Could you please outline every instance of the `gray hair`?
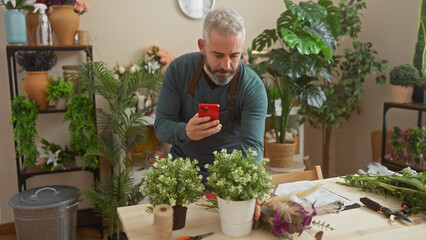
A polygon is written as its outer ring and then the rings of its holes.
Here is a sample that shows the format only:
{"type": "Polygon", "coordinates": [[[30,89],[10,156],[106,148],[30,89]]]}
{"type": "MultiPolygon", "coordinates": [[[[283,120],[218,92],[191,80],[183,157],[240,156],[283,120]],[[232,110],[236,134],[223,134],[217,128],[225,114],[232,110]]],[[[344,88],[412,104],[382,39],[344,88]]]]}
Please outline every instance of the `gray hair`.
{"type": "Polygon", "coordinates": [[[206,17],[203,24],[203,39],[206,45],[208,45],[210,34],[211,28],[216,28],[220,35],[227,37],[232,37],[236,36],[241,31],[243,35],[243,43],[245,38],[245,32],[244,21],[241,15],[236,11],[232,9],[228,8],[220,8],[209,12],[206,17]]]}

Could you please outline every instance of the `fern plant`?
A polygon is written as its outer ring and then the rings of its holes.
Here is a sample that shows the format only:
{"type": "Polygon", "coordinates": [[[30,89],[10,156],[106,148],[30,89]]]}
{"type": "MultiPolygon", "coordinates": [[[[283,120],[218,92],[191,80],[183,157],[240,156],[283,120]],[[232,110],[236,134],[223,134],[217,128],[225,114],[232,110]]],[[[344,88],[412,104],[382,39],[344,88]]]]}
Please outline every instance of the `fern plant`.
{"type": "Polygon", "coordinates": [[[102,178],[100,182],[96,182],[94,188],[84,193],[97,205],[99,211],[108,222],[111,236],[114,232],[120,231],[121,225],[117,215],[117,208],[123,206],[135,204],[143,199],[143,195],[138,191],[142,183],[138,183],[133,187],[133,179],[129,172],[128,167],[134,163],[134,157],[129,158],[130,154],[134,148],[136,142],[147,137],[146,123],[143,118],[144,113],[152,109],[144,109],[140,111],[135,110],[136,99],[132,98],[132,93],[142,88],[154,91],[158,91],[160,86],[160,76],[149,74],[143,69],[135,72],[125,72],[117,81],[113,74],[103,62],[88,62],[80,66],[80,70],[82,74],[81,78],[85,87],[89,93],[101,95],[106,101],[108,106],[107,110],[97,108],[97,115],[99,134],[99,145],[98,149],[91,149],[84,155],[83,160],[89,157],[97,156],[102,157],[109,161],[113,170],[111,174],[102,178]]]}
{"type": "MultiPolygon", "coordinates": [[[[90,149],[96,149],[98,145],[98,141],[96,128],[94,118],[93,105],[93,101],[85,95],[81,94],[73,94],[70,101],[67,105],[67,111],[64,117],[64,122],[69,121],[68,133],[69,137],[69,144],[72,151],[76,154],[81,156],[86,153],[90,149]]],[[[98,166],[98,159],[94,156],[84,158],[83,163],[83,168],[89,168],[96,169],[98,166]]]]}
{"type": "Polygon", "coordinates": [[[13,131],[14,139],[16,143],[16,157],[24,157],[22,168],[29,166],[35,165],[39,153],[37,149],[36,142],[35,140],[38,136],[36,128],[36,121],[38,117],[38,106],[35,101],[30,99],[24,94],[16,97],[12,101],[12,112],[11,116],[10,123],[15,125],[13,131]]]}

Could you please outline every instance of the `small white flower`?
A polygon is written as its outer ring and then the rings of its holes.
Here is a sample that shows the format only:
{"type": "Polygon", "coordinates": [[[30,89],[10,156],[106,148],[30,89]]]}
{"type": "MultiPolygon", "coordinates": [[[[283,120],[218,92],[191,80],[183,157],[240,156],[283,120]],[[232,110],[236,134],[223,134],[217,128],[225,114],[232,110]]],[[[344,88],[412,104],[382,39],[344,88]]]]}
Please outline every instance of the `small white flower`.
{"type": "Polygon", "coordinates": [[[126,70],[123,66],[119,66],[118,70],[120,74],[123,74],[126,70]]]}
{"type": "Polygon", "coordinates": [[[113,78],[116,80],[119,80],[119,75],[117,74],[113,74],[113,78]]]}
{"type": "Polygon", "coordinates": [[[134,65],[132,66],[131,66],[129,70],[131,73],[135,73],[137,69],[135,65],[134,65]]]}

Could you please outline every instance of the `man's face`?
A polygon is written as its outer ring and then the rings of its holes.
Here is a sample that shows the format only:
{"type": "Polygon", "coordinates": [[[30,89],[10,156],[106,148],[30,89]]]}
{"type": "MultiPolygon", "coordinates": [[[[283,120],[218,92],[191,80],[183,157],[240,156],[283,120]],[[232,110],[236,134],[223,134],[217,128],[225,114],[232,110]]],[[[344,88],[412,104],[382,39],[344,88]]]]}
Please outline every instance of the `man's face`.
{"type": "Polygon", "coordinates": [[[204,41],[199,41],[200,51],[204,54],[205,58],[205,64],[204,68],[213,81],[218,85],[223,85],[228,83],[232,78],[238,70],[238,66],[240,59],[242,51],[243,46],[243,35],[240,31],[236,36],[228,38],[220,35],[216,29],[211,29],[210,35],[209,44],[205,45],[204,41]]]}

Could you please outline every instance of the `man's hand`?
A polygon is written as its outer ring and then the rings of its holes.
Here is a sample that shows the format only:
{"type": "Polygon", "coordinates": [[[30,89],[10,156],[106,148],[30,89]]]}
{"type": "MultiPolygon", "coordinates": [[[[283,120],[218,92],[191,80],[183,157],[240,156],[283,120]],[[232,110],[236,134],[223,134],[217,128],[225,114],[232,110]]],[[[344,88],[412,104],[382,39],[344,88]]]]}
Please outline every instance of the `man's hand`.
{"type": "Polygon", "coordinates": [[[222,127],[222,126],[219,121],[220,120],[216,120],[210,121],[210,117],[206,116],[207,117],[198,117],[198,113],[196,113],[189,121],[186,126],[186,132],[188,137],[192,140],[200,140],[204,138],[214,134],[220,131],[222,127]]]}
{"type": "Polygon", "coordinates": [[[260,200],[258,199],[256,199],[255,208],[253,219],[253,220],[258,221],[260,217],[261,213],[260,208],[260,200]]]}

